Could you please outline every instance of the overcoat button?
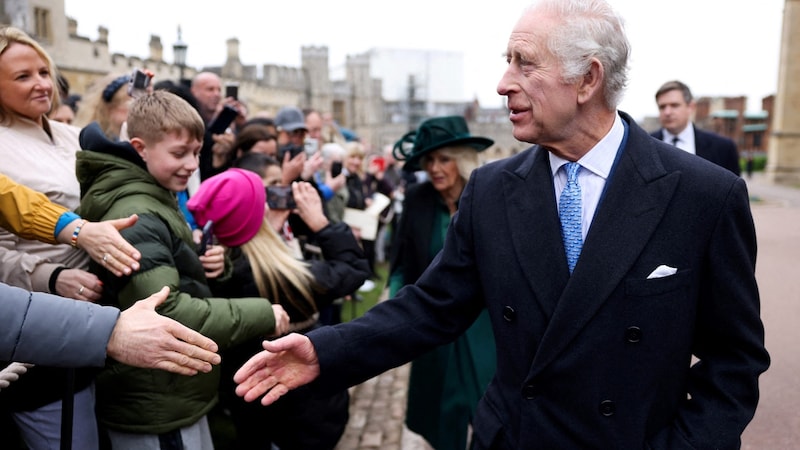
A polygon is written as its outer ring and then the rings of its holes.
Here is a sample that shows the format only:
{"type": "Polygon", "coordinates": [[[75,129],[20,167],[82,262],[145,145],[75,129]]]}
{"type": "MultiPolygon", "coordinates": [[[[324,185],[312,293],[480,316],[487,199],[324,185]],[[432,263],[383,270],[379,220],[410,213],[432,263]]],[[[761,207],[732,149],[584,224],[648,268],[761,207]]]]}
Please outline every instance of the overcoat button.
{"type": "Polygon", "coordinates": [[[534,385],[526,385],[523,389],[523,394],[525,398],[530,400],[531,399],[535,398],[537,395],[536,389],[534,385]]]}
{"type": "Polygon", "coordinates": [[[513,308],[509,306],[505,306],[503,310],[503,317],[507,322],[511,322],[515,321],[516,317],[516,312],[513,308]]]}
{"type": "Polygon", "coordinates": [[[631,343],[637,343],[641,341],[642,335],[642,330],[638,327],[632,326],[627,329],[625,335],[627,341],[631,343]]]}
{"type": "Polygon", "coordinates": [[[616,408],[614,402],[610,400],[605,400],[600,403],[600,409],[599,407],[600,413],[604,416],[609,417],[614,415],[616,408]]]}

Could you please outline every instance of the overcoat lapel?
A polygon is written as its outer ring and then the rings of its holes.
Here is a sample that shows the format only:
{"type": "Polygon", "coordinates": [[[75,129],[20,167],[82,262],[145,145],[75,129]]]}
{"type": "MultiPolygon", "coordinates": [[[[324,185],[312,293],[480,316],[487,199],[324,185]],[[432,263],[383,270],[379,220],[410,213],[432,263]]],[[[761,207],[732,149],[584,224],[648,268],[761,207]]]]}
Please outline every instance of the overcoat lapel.
{"type": "Polygon", "coordinates": [[[507,220],[509,224],[512,243],[519,264],[543,314],[548,318],[552,315],[557,300],[560,296],[569,277],[565,253],[561,237],[561,228],[555,201],[554,189],[547,151],[537,146],[528,151],[533,152],[515,171],[504,173],[503,186],[506,202],[507,220]]]}
{"type": "Polygon", "coordinates": [[[663,167],[654,148],[656,141],[632,123],[628,141],[607,183],[606,192],[598,207],[575,269],[560,298],[540,345],[532,366],[532,375],[538,373],[569,345],[602,306],[630,270],[644,248],[664,214],[678,184],[680,173],[668,173],[663,167]]]}

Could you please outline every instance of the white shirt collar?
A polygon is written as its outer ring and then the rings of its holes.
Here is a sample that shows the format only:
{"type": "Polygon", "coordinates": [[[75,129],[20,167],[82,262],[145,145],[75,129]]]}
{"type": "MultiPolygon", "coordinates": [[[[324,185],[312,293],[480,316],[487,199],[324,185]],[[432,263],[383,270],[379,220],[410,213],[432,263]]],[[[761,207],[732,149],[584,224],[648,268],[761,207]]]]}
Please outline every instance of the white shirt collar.
{"type": "MultiPolygon", "coordinates": [[[[682,131],[677,134],[679,140],[676,146],[681,149],[690,153],[695,153],[695,133],[693,123],[689,122],[687,126],[682,131]]],[[[673,139],[675,136],[665,129],[662,130],[663,136],[663,141],[670,144],[673,144],[673,139]]]]}
{"type": "MultiPolygon", "coordinates": [[[[582,167],[588,170],[606,180],[612,167],[624,136],[624,127],[620,116],[616,113],[614,122],[609,132],[588,152],[578,161],[582,167]]],[[[570,162],[549,152],[549,159],[553,175],[557,176],[559,168],[568,162],[570,162]]]]}

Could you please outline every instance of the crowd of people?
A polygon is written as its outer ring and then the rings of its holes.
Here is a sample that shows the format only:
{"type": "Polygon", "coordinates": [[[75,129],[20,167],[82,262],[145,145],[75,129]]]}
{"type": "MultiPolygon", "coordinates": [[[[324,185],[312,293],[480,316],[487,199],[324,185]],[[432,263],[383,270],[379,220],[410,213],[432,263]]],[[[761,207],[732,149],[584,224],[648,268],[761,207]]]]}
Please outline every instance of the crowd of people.
{"type": "Polygon", "coordinates": [[[665,84],[656,95],[664,129],[650,136],[616,108],[626,82],[629,47],[621,19],[603,0],[541,0],[523,13],[508,39],[507,70],[497,88],[507,99],[515,138],[534,145],[519,155],[482,167],[479,153],[494,145],[491,138],[472,135],[463,116],[429,117],[384,150],[343,135],[329,112],[288,106],[272,113],[249,111],[246,99],[225,90],[219,75],[201,71],[188,83],[149,79],[132,91],[133,74],[110,74],[76,96],[43,47],[14,27],[0,27],[0,309],[11,325],[0,331],[0,441],[24,448],[213,449],[215,439],[208,418],[211,411],[224,410],[235,428],[234,449],[333,449],[349,421],[348,387],[411,360],[406,425],[436,449],[577,448],[735,448],[758,403],[758,377],[768,366],[754,274],[755,238],[746,192],[728,143],[695,129],[689,120],[693,102],[687,86],[677,81],[665,84]],[[353,321],[342,323],[342,306],[378,280],[378,266],[388,264],[388,299],[353,321]],[[365,227],[361,213],[369,211],[375,226],[365,227]]]}

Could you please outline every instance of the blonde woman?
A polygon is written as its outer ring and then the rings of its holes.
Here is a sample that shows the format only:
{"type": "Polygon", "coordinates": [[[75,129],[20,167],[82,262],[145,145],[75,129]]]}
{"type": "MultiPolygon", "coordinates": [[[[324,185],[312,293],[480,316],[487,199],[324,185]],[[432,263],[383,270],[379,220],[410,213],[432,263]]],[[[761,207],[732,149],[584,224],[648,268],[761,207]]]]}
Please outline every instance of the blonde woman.
{"type": "MultiPolygon", "coordinates": [[[[230,282],[217,287],[215,294],[229,298],[256,295],[266,297],[282,305],[290,316],[290,330],[303,333],[318,327],[319,309],[336,299],[357,289],[369,275],[367,262],[348,226],[343,223],[330,223],[323,212],[320,196],[311,184],[304,182],[292,183],[293,196],[297,204],[295,211],[312,232],[315,242],[321,249],[323,260],[304,261],[296,259],[287,242],[285,223],[291,210],[274,210],[262,203],[238,194],[242,186],[258,182],[267,186],[268,169],[266,164],[261,168],[250,166],[258,172],[234,168],[206,180],[187,204],[200,226],[212,219],[217,240],[226,247],[235,268],[230,282]],[[232,211],[263,211],[243,221],[232,211]]],[[[345,389],[330,397],[319,398],[304,390],[293,392],[268,409],[234,396],[233,374],[249,357],[261,350],[261,340],[257,339],[224,354],[221,401],[231,411],[237,434],[236,448],[269,448],[272,443],[283,449],[329,449],[335,446],[342,434],[348,419],[348,395],[345,389]]]]}
{"type": "MultiPolygon", "coordinates": [[[[48,119],[47,114],[59,105],[59,94],[56,85],[56,68],[51,58],[36,41],[19,29],[12,27],[0,27],[0,171],[12,181],[46,194],[49,200],[72,210],[78,207],[80,200],[80,189],[75,173],[76,156],[79,150],[78,128],[48,119]]],[[[81,250],[68,245],[52,245],[19,237],[0,229],[0,281],[31,291],[47,292],[82,301],[96,301],[101,298],[103,286],[98,277],[88,272],[89,256],[81,250]]],[[[32,448],[49,448],[60,443],[61,402],[68,373],[63,369],[36,366],[4,393],[0,401],[13,411],[14,419],[27,445],[32,448]]],[[[73,448],[96,448],[98,444],[94,407],[93,372],[78,370],[75,377],[73,448]]]]}
{"type": "MultiPolygon", "coordinates": [[[[443,246],[446,231],[457,210],[460,197],[472,172],[479,164],[478,153],[491,146],[494,142],[486,137],[471,136],[465,120],[458,116],[431,118],[422,123],[417,130],[409,133],[395,145],[395,158],[405,161],[404,170],[425,170],[428,180],[407,188],[403,209],[392,245],[390,292],[392,296],[403,286],[415,283],[443,246]]],[[[410,374],[406,425],[413,431],[421,435],[437,450],[456,450],[467,448],[468,430],[478,402],[495,372],[496,364],[494,338],[488,313],[484,310],[470,328],[452,343],[436,348],[413,361],[410,374]]]]}
{"type": "Polygon", "coordinates": [[[127,119],[129,107],[133,99],[127,92],[127,87],[131,78],[129,74],[112,74],[97,80],[82,99],[81,104],[74,122],[77,126],[84,127],[93,122],[97,122],[106,137],[115,141],[120,140],[120,132],[123,124],[127,119]]]}

